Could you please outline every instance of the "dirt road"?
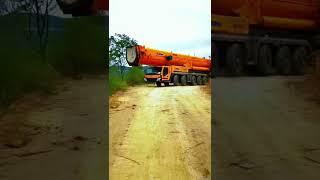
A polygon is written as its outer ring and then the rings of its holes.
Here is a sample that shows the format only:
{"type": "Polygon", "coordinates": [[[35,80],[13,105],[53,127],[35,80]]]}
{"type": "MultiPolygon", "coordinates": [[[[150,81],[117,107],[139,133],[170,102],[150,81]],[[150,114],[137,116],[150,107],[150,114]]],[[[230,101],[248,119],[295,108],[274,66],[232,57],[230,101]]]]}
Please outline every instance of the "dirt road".
{"type": "Polygon", "coordinates": [[[158,88],[149,86],[133,87],[126,92],[121,93],[110,99],[109,132],[109,158],[110,156],[109,167],[110,179],[114,180],[123,179],[147,179],[179,180],[198,179],[211,179],[211,108],[210,95],[204,93],[200,87],[193,86],[179,87],[164,87],[158,88]]]}
{"type": "Polygon", "coordinates": [[[24,98],[11,107],[9,111],[0,118],[0,180],[83,180],[106,179],[107,161],[106,151],[108,151],[107,142],[107,95],[106,76],[99,77],[85,78],[81,80],[72,80],[68,79],[64,80],[56,95],[40,97],[36,95],[24,98]]]}
{"type": "Polygon", "coordinates": [[[213,164],[214,168],[213,177],[218,180],[281,180],[285,179],[296,180],[306,179],[311,180],[320,180],[320,115],[319,106],[311,102],[305,100],[302,95],[288,85],[288,81],[299,81],[299,78],[289,77],[290,78],[280,77],[247,77],[243,78],[219,78],[215,79],[213,89],[214,104],[213,147],[214,160],[213,164]]]}

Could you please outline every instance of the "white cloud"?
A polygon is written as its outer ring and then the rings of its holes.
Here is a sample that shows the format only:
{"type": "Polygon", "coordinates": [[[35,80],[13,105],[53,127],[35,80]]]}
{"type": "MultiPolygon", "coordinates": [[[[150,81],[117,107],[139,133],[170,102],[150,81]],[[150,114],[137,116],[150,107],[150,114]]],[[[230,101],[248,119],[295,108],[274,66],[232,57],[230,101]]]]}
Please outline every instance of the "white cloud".
{"type": "Polygon", "coordinates": [[[110,0],[109,21],[109,29],[110,35],[117,33],[124,33],[137,40],[141,44],[153,48],[187,54],[208,57],[211,53],[211,0],[134,0],[110,0]]]}

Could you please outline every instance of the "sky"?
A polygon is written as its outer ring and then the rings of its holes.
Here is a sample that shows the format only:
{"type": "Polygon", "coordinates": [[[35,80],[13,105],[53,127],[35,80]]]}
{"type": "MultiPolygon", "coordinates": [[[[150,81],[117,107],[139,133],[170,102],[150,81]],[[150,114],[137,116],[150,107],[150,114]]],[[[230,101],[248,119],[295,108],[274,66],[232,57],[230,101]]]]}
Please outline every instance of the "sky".
{"type": "Polygon", "coordinates": [[[147,47],[162,50],[204,57],[208,58],[211,54],[211,0],[130,0],[109,0],[109,36],[113,35],[116,33],[125,34],[138,41],[139,45],[144,45],[147,47]]]}

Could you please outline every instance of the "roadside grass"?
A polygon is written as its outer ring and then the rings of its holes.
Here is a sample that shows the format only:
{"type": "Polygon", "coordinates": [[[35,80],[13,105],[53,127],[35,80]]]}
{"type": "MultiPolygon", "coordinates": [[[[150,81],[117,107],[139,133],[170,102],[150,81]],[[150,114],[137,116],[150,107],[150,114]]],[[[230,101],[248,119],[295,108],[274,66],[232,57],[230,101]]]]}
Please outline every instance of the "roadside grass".
{"type": "Polygon", "coordinates": [[[23,15],[9,15],[11,16],[0,17],[0,23],[1,25],[0,32],[2,36],[0,44],[0,111],[4,110],[13,102],[18,98],[32,92],[39,92],[48,94],[56,93],[56,84],[62,76],[67,76],[72,75],[76,72],[82,74],[101,74],[106,73],[107,62],[106,58],[107,54],[107,39],[108,35],[104,26],[104,17],[83,17],[75,19],[71,19],[65,20],[63,31],[57,32],[50,32],[49,35],[47,52],[47,60],[45,61],[41,58],[37,50],[37,42],[36,37],[27,38],[25,29],[26,27],[26,17],[23,15]]]}
{"type": "Polygon", "coordinates": [[[127,82],[120,77],[116,76],[109,75],[109,95],[111,95],[118,91],[125,90],[126,90],[128,86],[127,82]]]}
{"type": "Polygon", "coordinates": [[[49,92],[54,91],[54,83],[57,77],[55,70],[49,65],[41,60],[40,56],[35,49],[35,44],[28,41],[24,33],[23,29],[25,26],[25,18],[22,16],[11,16],[9,17],[1,17],[0,20],[1,25],[5,25],[0,30],[2,36],[0,44],[0,110],[6,107],[17,98],[23,94],[36,91],[49,92]]]}
{"type": "Polygon", "coordinates": [[[125,78],[128,84],[129,85],[134,86],[132,85],[137,85],[144,84],[144,73],[140,68],[136,67],[132,67],[128,73],[126,74],[125,78]]]}
{"type": "Polygon", "coordinates": [[[118,91],[125,90],[129,87],[127,86],[133,86],[137,85],[144,84],[144,73],[141,69],[137,67],[133,67],[127,72],[122,76],[116,67],[110,67],[109,70],[109,91],[109,95],[111,95],[118,91]]]}
{"type": "Polygon", "coordinates": [[[30,129],[34,128],[29,123],[26,128],[25,114],[36,104],[39,108],[43,97],[57,93],[57,87],[58,83],[63,76],[73,75],[75,71],[81,74],[99,74],[106,73],[107,38],[108,36],[104,26],[103,17],[83,17],[75,19],[64,20],[63,25],[63,30],[51,31],[49,33],[48,45],[46,53],[46,59],[41,59],[38,49],[37,36],[27,37],[26,24],[27,20],[25,15],[21,15],[0,16],[0,32],[1,36],[0,45],[0,145],[4,145],[10,148],[19,148],[27,145],[30,141],[30,129]]]}

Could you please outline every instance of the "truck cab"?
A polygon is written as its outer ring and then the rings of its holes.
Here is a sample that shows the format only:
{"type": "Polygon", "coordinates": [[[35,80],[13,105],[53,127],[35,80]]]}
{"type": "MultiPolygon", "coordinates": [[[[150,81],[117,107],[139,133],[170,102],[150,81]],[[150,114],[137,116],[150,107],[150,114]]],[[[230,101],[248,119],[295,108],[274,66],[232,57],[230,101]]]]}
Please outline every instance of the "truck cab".
{"type": "Polygon", "coordinates": [[[161,86],[161,83],[164,83],[165,85],[169,85],[171,73],[168,71],[170,71],[170,67],[168,66],[164,66],[160,67],[148,67],[145,69],[144,70],[144,78],[145,82],[150,83],[155,83],[158,85],[156,86],[161,86]]]}
{"type": "Polygon", "coordinates": [[[160,77],[161,77],[161,73],[162,69],[161,67],[153,67],[149,66],[151,67],[146,67],[144,70],[144,75],[145,73],[144,78],[145,82],[150,83],[154,83],[158,81],[159,81],[160,77]]]}

